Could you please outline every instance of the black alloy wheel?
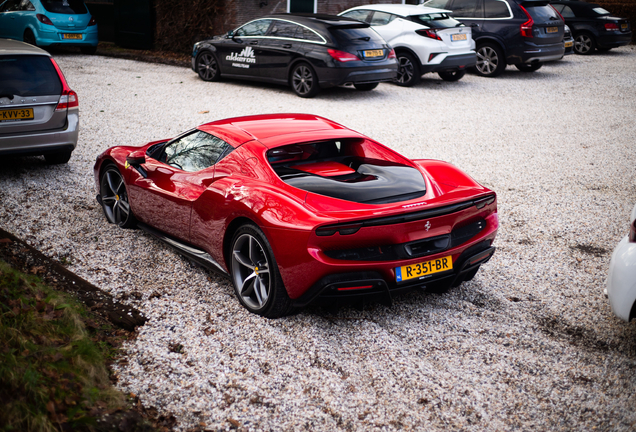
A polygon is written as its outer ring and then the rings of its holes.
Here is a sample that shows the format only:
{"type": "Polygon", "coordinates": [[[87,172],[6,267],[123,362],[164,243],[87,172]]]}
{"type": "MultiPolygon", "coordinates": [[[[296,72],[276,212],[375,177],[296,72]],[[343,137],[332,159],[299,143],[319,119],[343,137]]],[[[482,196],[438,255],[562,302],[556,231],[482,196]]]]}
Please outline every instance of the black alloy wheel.
{"type": "Polygon", "coordinates": [[[118,169],[114,165],[110,165],[103,171],[100,182],[100,197],[103,210],[106,217],[109,223],[113,223],[123,228],[130,228],[136,226],[136,220],[129,203],[127,192],[124,180],[118,169]]]}
{"type": "Polygon", "coordinates": [[[574,35],[574,53],[582,55],[588,55],[593,53],[596,47],[596,42],[594,38],[591,34],[584,32],[574,35]]]}
{"type": "Polygon", "coordinates": [[[370,83],[358,84],[354,83],[354,86],[356,90],[361,91],[370,91],[374,89],[378,86],[379,83],[375,82],[377,83],[370,83]]]}
{"type": "Polygon", "coordinates": [[[465,74],[465,70],[455,70],[453,71],[447,71],[439,72],[438,75],[445,81],[452,82],[460,80],[465,74]]]}
{"type": "Polygon", "coordinates": [[[26,29],[23,35],[23,41],[34,46],[37,46],[36,41],[36,39],[33,33],[30,29],[26,29]]]}
{"type": "Polygon", "coordinates": [[[417,61],[411,54],[405,53],[400,53],[397,55],[398,65],[398,73],[395,81],[397,85],[405,87],[410,87],[419,83],[421,79],[421,72],[417,61]]]}
{"type": "Polygon", "coordinates": [[[270,318],[277,318],[289,314],[292,310],[291,301],[283,284],[273,252],[267,239],[261,230],[256,225],[246,224],[239,228],[233,236],[230,253],[230,272],[237,297],[244,307],[253,313],[270,318]]]}
{"type": "Polygon", "coordinates": [[[319,91],[319,86],[318,79],[316,74],[309,64],[305,63],[299,63],[293,67],[290,78],[291,85],[295,93],[299,96],[305,98],[311,98],[317,95],[319,91]]]}
{"type": "Polygon", "coordinates": [[[48,164],[63,164],[69,161],[71,157],[72,151],[60,151],[60,152],[44,154],[44,158],[48,164]]]}
{"type": "Polygon", "coordinates": [[[539,69],[543,66],[543,63],[536,61],[537,62],[528,63],[524,63],[516,64],[515,66],[519,71],[524,72],[533,72],[539,69]]]}
{"type": "Polygon", "coordinates": [[[214,81],[218,81],[220,78],[220,73],[218,63],[213,53],[208,51],[204,51],[197,56],[195,63],[195,67],[198,74],[201,79],[209,82],[214,81]]]}
{"type": "Polygon", "coordinates": [[[477,59],[475,67],[476,73],[481,76],[488,77],[495,77],[502,74],[506,67],[504,56],[500,47],[491,43],[484,43],[477,48],[477,59]]]}

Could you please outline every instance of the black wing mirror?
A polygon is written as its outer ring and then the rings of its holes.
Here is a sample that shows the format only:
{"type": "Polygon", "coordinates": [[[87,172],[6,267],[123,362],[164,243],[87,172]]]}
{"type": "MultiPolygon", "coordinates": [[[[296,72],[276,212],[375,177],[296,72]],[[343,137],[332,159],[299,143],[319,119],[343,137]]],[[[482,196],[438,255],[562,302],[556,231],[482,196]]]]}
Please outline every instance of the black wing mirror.
{"type": "Polygon", "coordinates": [[[226,38],[229,39],[233,39],[235,35],[234,36],[234,32],[235,31],[231,30],[227,32],[226,38]]]}

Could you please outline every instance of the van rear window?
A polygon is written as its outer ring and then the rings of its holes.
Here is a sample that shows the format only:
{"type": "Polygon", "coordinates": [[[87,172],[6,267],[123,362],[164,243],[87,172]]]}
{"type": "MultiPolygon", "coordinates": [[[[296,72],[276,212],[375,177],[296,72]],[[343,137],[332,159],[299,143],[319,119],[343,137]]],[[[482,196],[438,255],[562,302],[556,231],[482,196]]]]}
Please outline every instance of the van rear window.
{"type": "Polygon", "coordinates": [[[52,13],[67,14],[71,15],[74,14],[84,14],[89,13],[83,1],[81,0],[42,0],[42,4],[47,11],[52,13]]]}
{"type": "Polygon", "coordinates": [[[16,55],[8,55],[6,56],[0,56],[0,97],[9,97],[20,96],[25,97],[32,96],[55,95],[60,95],[62,91],[62,85],[57,73],[51,61],[48,56],[16,55]]]}

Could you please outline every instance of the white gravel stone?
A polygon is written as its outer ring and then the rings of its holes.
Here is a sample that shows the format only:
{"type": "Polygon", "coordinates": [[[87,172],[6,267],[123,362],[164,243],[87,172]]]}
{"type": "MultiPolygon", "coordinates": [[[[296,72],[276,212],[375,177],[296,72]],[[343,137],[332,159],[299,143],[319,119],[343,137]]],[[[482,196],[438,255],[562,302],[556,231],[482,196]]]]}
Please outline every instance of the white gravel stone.
{"type": "Polygon", "coordinates": [[[383,84],[370,93],[343,88],[324,90],[313,100],[298,99],[289,88],[234,81],[204,83],[190,69],[93,56],[56,55],[71,87],[79,94],[82,136],[69,164],[48,167],[40,157],[0,161],[0,225],[111,294],[142,310],[150,318],[135,340],[125,345],[125,362],[116,367],[121,389],[138,395],[144,405],[177,418],[177,429],[241,430],[423,430],[432,431],[601,430],[628,431],[636,429],[636,326],[615,319],[602,293],[611,251],[627,230],[629,213],[636,200],[636,47],[630,46],[591,56],[569,56],[529,74],[510,67],[497,80],[468,75],[454,84],[428,74],[415,89],[383,84]],[[373,303],[362,311],[348,308],[328,310],[312,307],[285,319],[269,320],[247,313],[239,304],[228,281],[194,265],[139,230],[121,230],[106,222],[97,202],[92,170],[96,155],[111,145],[136,145],[174,135],[202,123],[232,116],[278,112],[301,112],[322,115],[368,135],[410,157],[443,159],[456,165],[498,193],[500,227],[495,257],[472,280],[444,295],[413,293],[397,298],[392,308],[373,303]]]}

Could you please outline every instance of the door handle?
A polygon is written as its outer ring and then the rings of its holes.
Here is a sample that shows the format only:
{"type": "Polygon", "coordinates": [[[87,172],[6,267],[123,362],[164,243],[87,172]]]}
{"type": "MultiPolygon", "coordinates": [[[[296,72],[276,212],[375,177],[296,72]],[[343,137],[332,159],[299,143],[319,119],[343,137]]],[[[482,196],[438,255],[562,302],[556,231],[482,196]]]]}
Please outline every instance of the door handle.
{"type": "Polygon", "coordinates": [[[292,46],[292,44],[285,44],[284,43],[283,48],[291,48],[292,46]]]}
{"type": "Polygon", "coordinates": [[[250,45],[257,45],[258,43],[258,41],[252,41],[251,40],[250,45]]]}

